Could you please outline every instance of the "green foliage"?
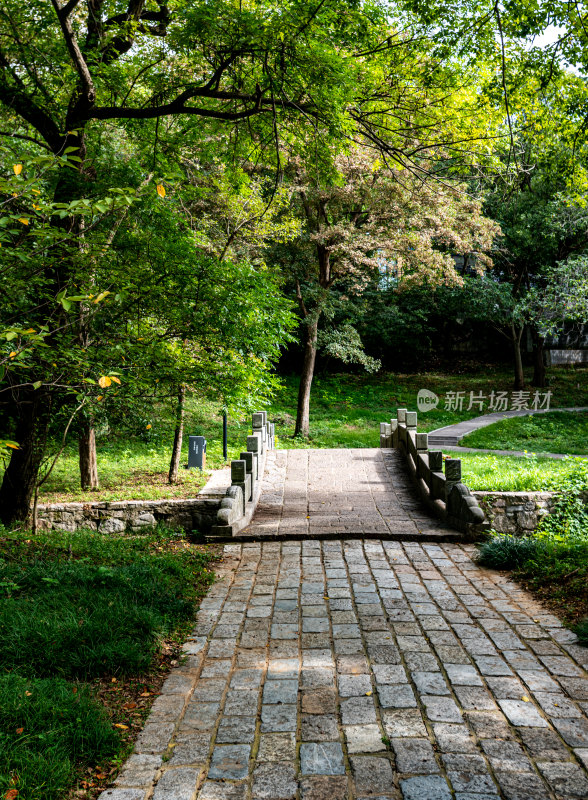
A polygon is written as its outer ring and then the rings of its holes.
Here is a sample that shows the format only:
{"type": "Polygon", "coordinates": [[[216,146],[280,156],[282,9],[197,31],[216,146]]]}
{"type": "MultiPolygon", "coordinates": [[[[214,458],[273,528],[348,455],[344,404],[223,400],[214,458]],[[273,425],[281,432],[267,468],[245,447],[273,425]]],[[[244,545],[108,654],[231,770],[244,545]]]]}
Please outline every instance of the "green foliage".
{"type": "Polygon", "coordinates": [[[569,540],[588,540],[588,460],[577,465],[570,473],[560,488],[551,513],[543,518],[537,530],[537,535],[559,542],[565,542],[569,540]]]}
{"type": "Polygon", "coordinates": [[[463,446],[486,449],[507,450],[522,450],[537,453],[547,452],[588,455],[588,412],[550,412],[543,414],[532,414],[522,417],[507,418],[475,431],[464,438],[461,442],[463,446]]]}
{"type": "Polygon", "coordinates": [[[115,754],[119,748],[119,738],[112,728],[106,713],[98,706],[88,687],[69,683],[59,678],[41,679],[27,677],[14,672],[0,676],[0,794],[4,797],[9,790],[16,789],[21,800],[59,800],[66,795],[76,771],[115,754]]]}
{"type": "MultiPolygon", "coordinates": [[[[462,462],[462,472],[463,480],[472,490],[501,491],[555,491],[566,488],[568,482],[579,470],[586,472],[588,462],[581,461],[579,467],[576,459],[565,459],[559,460],[537,457],[533,455],[519,457],[513,456],[502,456],[487,454],[476,454],[460,452],[459,457],[462,462]]],[[[453,451],[452,456],[458,455],[453,451]]]]}
{"type": "Polygon", "coordinates": [[[542,546],[538,539],[531,537],[519,537],[496,534],[481,545],[478,556],[478,561],[482,566],[502,570],[517,569],[521,567],[532,557],[540,551],[542,546]]]}
{"type": "Polygon", "coordinates": [[[0,604],[0,656],[6,667],[30,676],[88,679],[108,674],[138,674],[148,669],[164,638],[193,616],[195,600],[212,578],[205,568],[208,558],[188,551],[158,552],[156,548],[164,533],[153,534],[130,541],[117,537],[82,532],[74,534],[44,534],[32,541],[11,536],[1,543],[0,582],[8,589],[0,604]],[[68,561],[70,544],[73,560],[68,561]]]}

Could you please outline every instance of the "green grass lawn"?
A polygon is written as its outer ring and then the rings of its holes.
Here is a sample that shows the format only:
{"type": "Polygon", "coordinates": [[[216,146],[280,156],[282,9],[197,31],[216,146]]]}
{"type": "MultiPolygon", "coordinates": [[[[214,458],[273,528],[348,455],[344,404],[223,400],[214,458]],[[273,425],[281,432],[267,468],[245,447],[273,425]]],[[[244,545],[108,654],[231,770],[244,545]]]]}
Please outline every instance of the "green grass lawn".
{"type": "MultiPolygon", "coordinates": [[[[490,366],[474,372],[436,373],[413,375],[382,373],[374,376],[347,374],[317,376],[313,384],[311,403],[311,427],[309,440],[293,438],[298,382],[296,377],[285,377],[283,387],[267,410],[269,419],[276,422],[277,448],[377,447],[379,443],[379,424],[390,419],[398,406],[416,410],[416,395],[423,387],[439,394],[441,401],[438,408],[419,415],[419,430],[428,431],[479,415],[478,407],[467,410],[469,392],[488,394],[492,391],[509,391],[513,385],[510,370],[490,366]],[[466,400],[462,411],[445,411],[445,396],[448,391],[465,392],[466,400]]],[[[98,467],[101,484],[100,492],[82,491],[79,487],[77,448],[72,439],[40,493],[40,502],[48,502],[178,498],[194,496],[205,482],[207,475],[194,470],[180,469],[180,483],[172,487],[166,483],[173,436],[173,403],[152,406],[148,429],[142,423],[141,430],[132,435],[115,431],[98,432],[98,467]]],[[[193,398],[187,404],[185,441],[182,462],[187,463],[187,438],[190,433],[207,437],[207,464],[211,469],[222,465],[222,418],[217,404],[193,398]]],[[[562,367],[550,370],[552,405],[569,406],[587,404],[588,368],[562,367]]],[[[245,444],[251,418],[229,419],[229,459],[238,457],[245,444]]]]}
{"type": "Polygon", "coordinates": [[[537,453],[562,453],[588,455],[588,412],[548,412],[550,413],[505,419],[467,435],[460,444],[469,447],[502,450],[520,450],[537,453]]]}
{"type": "Polygon", "coordinates": [[[163,656],[178,649],[191,627],[198,601],[213,580],[209,566],[214,552],[185,542],[182,535],[162,529],[138,536],[121,537],[90,532],[68,534],[59,532],[41,533],[32,539],[28,533],[0,533],[0,659],[3,669],[0,679],[0,797],[16,788],[19,800],[62,800],[72,788],[83,798],[86,788],[104,786],[113,766],[125,756],[146,715],[149,703],[139,699],[151,695],[159,670],[169,668],[163,656]]]}
{"type": "Polygon", "coordinates": [[[447,454],[462,459],[462,480],[471,490],[504,491],[548,491],[563,488],[570,477],[580,472],[588,478],[588,460],[576,457],[562,460],[529,456],[525,457],[503,456],[489,454],[453,453],[447,454]]]}

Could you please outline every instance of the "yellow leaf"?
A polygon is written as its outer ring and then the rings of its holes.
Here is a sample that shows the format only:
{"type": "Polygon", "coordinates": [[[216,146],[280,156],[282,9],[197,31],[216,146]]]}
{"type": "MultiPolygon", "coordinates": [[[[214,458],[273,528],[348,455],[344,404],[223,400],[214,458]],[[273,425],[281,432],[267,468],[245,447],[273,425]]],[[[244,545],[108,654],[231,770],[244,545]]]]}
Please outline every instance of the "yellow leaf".
{"type": "Polygon", "coordinates": [[[97,401],[100,402],[104,397],[103,395],[99,395],[97,398],[97,401]]]}
{"type": "Polygon", "coordinates": [[[117,681],[117,680],[114,676],[111,680],[112,683],[116,683],[117,681]]]}
{"type": "Polygon", "coordinates": [[[524,695],[523,695],[521,699],[525,702],[530,702],[530,698],[528,696],[524,695]]]}
{"type": "Polygon", "coordinates": [[[374,693],[371,691],[369,691],[365,693],[367,695],[365,696],[370,696],[374,693]]]}
{"type": "Polygon", "coordinates": [[[29,222],[28,218],[22,217],[18,219],[18,221],[25,225],[29,225],[29,222]]]}
{"type": "Polygon", "coordinates": [[[10,358],[14,358],[17,354],[16,351],[11,351],[9,355],[10,358]]]}
{"type": "Polygon", "coordinates": [[[106,376],[101,376],[98,381],[98,383],[101,388],[105,388],[111,385],[112,381],[110,377],[106,376]]]}
{"type": "Polygon", "coordinates": [[[152,427],[151,423],[150,425],[149,423],[146,427],[147,430],[151,429],[152,427]]]}
{"type": "Polygon", "coordinates": [[[18,176],[22,171],[22,164],[15,164],[16,165],[13,165],[14,174],[18,176]]]}
{"type": "Polygon", "coordinates": [[[118,377],[114,376],[110,376],[112,381],[120,385],[121,383],[120,379],[118,377]]]}
{"type": "Polygon", "coordinates": [[[7,443],[6,445],[8,448],[16,450],[19,449],[19,445],[18,445],[11,443],[7,443]]]}
{"type": "Polygon", "coordinates": [[[127,730],[128,728],[128,726],[121,723],[118,723],[113,726],[116,727],[120,729],[127,730]]]}
{"type": "Polygon", "coordinates": [[[160,197],[163,198],[165,197],[166,193],[164,186],[158,183],[157,188],[157,192],[160,197]]]}
{"type": "Polygon", "coordinates": [[[26,691],[25,692],[25,696],[31,696],[32,694],[32,692],[26,691]]]}

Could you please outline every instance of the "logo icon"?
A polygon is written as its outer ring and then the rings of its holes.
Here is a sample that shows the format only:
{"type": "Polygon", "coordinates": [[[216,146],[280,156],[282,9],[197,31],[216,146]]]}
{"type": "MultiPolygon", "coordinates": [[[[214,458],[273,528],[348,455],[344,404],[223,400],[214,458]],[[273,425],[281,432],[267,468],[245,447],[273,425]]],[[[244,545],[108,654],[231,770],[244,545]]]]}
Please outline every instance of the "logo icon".
{"type": "Polygon", "coordinates": [[[426,389],[420,389],[417,395],[417,407],[419,412],[425,412],[433,410],[439,403],[439,397],[434,393],[426,389]]]}

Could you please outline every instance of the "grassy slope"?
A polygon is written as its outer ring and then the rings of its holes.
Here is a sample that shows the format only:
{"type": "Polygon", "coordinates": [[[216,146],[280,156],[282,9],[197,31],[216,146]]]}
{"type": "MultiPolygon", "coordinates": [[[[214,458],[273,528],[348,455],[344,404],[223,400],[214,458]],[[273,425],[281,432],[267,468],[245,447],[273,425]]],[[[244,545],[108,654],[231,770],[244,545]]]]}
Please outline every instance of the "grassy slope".
{"type": "Polygon", "coordinates": [[[588,460],[577,458],[558,460],[546,458],[497,456],[486,454],[454,453],[450,454],[461,459],[463,481],[471,490],[508,491],[547,491],[556,489],[565,484],[566,480],[572,473],[576,474],[578,470],[584,470],[588,476],[588,460]]]}
{"type": "Polygon", "coordinates": [[[530,415],[526,417],[510,418],[481,429],[464,438],[460,444],[467,447],[510,450],[523,450],[536,453],[562,453],[588,455],[588,412],[552,412],[548,414],[530,415]]]}
{"type": "MultiPolygon", "coordinates": [[[[489,367],[474,373],[408,375],[384,373],[373,376],[343,374],[317,377],[313,383],[310,440],[293,439],[298,379],[289,376],[267,413],[276,424],[279,447],[378,447],[380,422],[389,420],[398,406],[416,410],[416,396],[419,389],[425,388],[443,396],[439,408],[419,415],[419,430],[427,431],[479,415],[479,409],[467,410],[467,401],[462,412],[444,411],[443,397],[447,391],[482,392],[487,395],[492,391],[511,390],[512,378],[508,370],[489,367]]],[[[113,434],[98,438],[98,458],[101,489],[99,493],[80,491],[76,448],[73,442],[60,459],[40,495],[41,502],[148,499],[194,496],[207,478],[196,471],[180,470],[180,484],[167,486],[167,470],[173,436],[172,405],[161,405],[153,408],[150,429],[132,438],[118,438],[113,434]]],[[[213,468],[222,465],[222,420],[216,404],[193,399],[188,406],[183,462],[187,462],[187,437],[191,432],[206,436],[208,445],[208,466],[213,468]]],[[[588,370],[564,367],[551,370],[553,406],[586,405],[588,370]]],[[[245,444],[248,420],[229,420],[229,458],[236,458],[245,444]]]]}
{"type": "Polygon", "coordinates": [[[93,797],[111,778],[143,723],[155,693],[191,627],[198,598],[205,592],[212,579],[208,566],[214,551],[191,545],[178,536],[160,531],[135,537],[116,537],[90,533],[42,533],[30,540],[25,532],[0,535],[0,661],[4,670],[0,677],[0,797],[12,789],[18,790],[18,800],[62,800],[73,787],[77,797],[93,797]]]}

